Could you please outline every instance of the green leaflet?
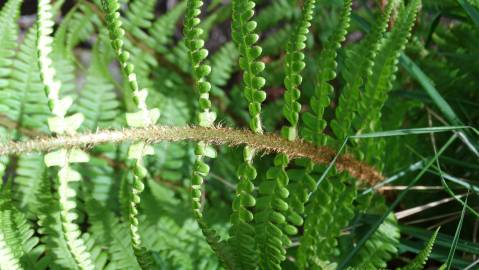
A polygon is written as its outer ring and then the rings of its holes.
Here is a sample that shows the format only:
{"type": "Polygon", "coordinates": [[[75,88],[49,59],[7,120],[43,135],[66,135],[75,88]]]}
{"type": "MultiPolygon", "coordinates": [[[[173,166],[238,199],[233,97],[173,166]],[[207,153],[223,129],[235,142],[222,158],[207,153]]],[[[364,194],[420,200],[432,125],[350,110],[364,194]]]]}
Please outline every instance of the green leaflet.
{"type": "Polygon", "coordinates": [[[399,12],[398,18],[394,28],[375,58],[372,70],[366,80],[365,89],[360,101],[359,111],[358,115],[361,117],[357,126],[359,133],[365,133],[375,130],[370,128],[368,123],[379,121],[380,111],[387,97],[388,92],[391,88],[394,80],[399,56],[411,34],[411,29],[415,20],[418,9],[420,4],[420,0],[415,0],[406,7],[402,6],[399,12]]]}
{"type": "Polygon", "coordinates": [[[296,27],[293,31],[287,47],[286,54],[285,78],[284,83],[286,90],[284,94],[284,99],[283,114],[289,123],[290,127],[283,127],[281,132],[283,137],[289,140],[295,140],[298,134],[296,126],[298,125],[299,114],[301,110],[301,105],[298,101],[300,94],[299,86],[301,85],[302,80],[301,71],[305,68],[304,55],[302,52],[306,46],[305,42],[307,37],[313,16],[316,0],[309,0],[304,3],[304,7],[302,12],[302,16],[296,27]]]}
{"type": "Polygon", "coordinates": [[[244,96],[248,102],[248,107],[251,118],[249,124],[252,131],[262,133],[262,128],[260,116],[261,108],[261,104],[266,98],[266,92],[261,90],[265,84],[265,79],[260,75],[265,66],[263,62],[255,60],[261,55],[262,48],[255,44],[259,38],[255,31],[257,23],[250,18],[254,15],[254,10],[255,2],[248,0],[234,0],[232,3],[232,17],[233,21],[232,26],[232,38],[240,52],[240,57],[239,62],[240,68],[244,71],[243,75],[244,89],[243,88],[244,96]]]}
{"type": "MultiPolygon", "coordinates": [[[[384,42],[381,49],[375,58],[372,71],[366,79],[365,87],[359,101],[358,113],[354,121],[357,134],[373,132],[381,129],[381,110],[388,97],[388,93],[391,89],[394,81],[399,57],[401,52],[404,48],[409,37],[421,2],[420,0],[410,2],[407,7],[401,5],[395,26],[384,42]]],[[[384,140],[380,140],[373,143],[372,141],[362,141],[356,151],[361,155],[365,153],[371,153],[368,158],[368,162],[374,162],[378,167],[382,167],[381,160],[381,155],[383,154],[384,140]]]]}

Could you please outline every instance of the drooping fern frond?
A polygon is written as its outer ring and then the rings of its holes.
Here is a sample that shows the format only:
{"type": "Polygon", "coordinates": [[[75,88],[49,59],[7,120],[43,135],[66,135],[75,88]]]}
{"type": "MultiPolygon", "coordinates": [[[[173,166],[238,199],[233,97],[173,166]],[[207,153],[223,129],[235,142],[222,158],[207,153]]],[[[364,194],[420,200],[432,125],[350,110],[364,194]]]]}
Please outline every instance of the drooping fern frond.
{"type": "MultiPolygon", "coordinates": [[[[286,258],[286,252],[285,247],[291,244],[288,235],[293,235],[297,233],[297,228],[289,223],[293,221],[296,226],[302,225],[294,218],[286,219],[287,212],[289,208],[287,201],[289,194],[287,187],[289,182],[289,178],[286,171],[289,161],[288,155],[280,154],[274,158],[274,166],[269,169],[266,174],[266,178],[259,187],[259,192],[260,196],[257,202],[255,216],[255,230],[260,259],[259,264],[261,269],[281,269],[281,264],[286,258]]],[[[301,106],[298,101],[300,94],[299,88],[302,78],[300,74],[305,65],[303,61],[304,57],[302,50],[306,47],[305,43],[316,0],[305,1],[302,16],[295,30],[292,35],[288,44],[286,54],[286,75],[284,82],[286,89],[284,96],[285,103],[283,107],[283,115],[289,121],[289,126],[282,127],[282,137],[291,141],[297,139],[297,125],[301,106]]]]}
{"type": "MultiPolygon", "coordinates": [[[[189,51],[189,56],[192,66],[192,71],[195,82],[196,89],[199,93],[199,111],[197,114],[198,125],[204,127],[213,127],[216,118],[216,114],[212,109],[210,97],[211,84],[207,79],[211,71],[211,67],[203,62],[208,54],[208,50],[204,48],[204,41],[202,38],[203,30],[199,26],[201,21],[199,17],[203,3],[203,0],[188,0],[187,5],[184,26],[185,43],[189,51]]],[[[210,168],[208,164],[204,161],[204,157],[208,157],[212,158],[216,157],[216,150],[204,142],[199,142],[195,148],[196,159],[193,169],[191,189],[192,205],[194,215],[207,241],[223,263],[227,269],[234,269],[234,261],[231,260],[233,257],[229,249],[224,242],[220,242],[220,238],[215,230],[210,228],[203,218],[202,207],[201,203],[204,178],[208,175],[210,168]]]]}
{"type": "Polygon", "coordinates": [[[335,110],[335,118],[330,122],[331,127],[334,132],[339,144],[351,133],[350,128],[359,104],[360,94],[360,88],[363,84],[367,76],[372,72],[372,68],[374,64],[374,60],[384,39],[383,35],[386,30],[393,9],[397,4],[397,0],[390,0],[379,20],[374,25],[372,30],[356,49],[351,50],[351,54],[346,61],[347,68],[345,73],[346,83],[339,98],[338,105],[335,110]]]}
{"type": "Polygon", "coordinates": [[[314,94],[310,101],[311,112],[306,112],[303,116],[304,128],[302,133],[303,137],[317,145],[323,145],[326,143],[328,136],[322,133],[328,123],[323,118],[325,109],[329,106],[334,90],[333,86],[329,82],[335,78],[336,78],[336,70],[337,64],[336,59],[337,55],[337,51],[340,47],[341,42],[345,40],[350,20],[352,0],[344,0],[344,4],[340,16],[340,20],[336,29],[325,45],[319,57],[319,62],[317,82],[315,84],[314,94]]]}
{"type": "MultiPolygon", "coordinates": [[[[124,49],[123,38],[125,33],[121,26],[120,14],[118,10],[120,6],[117,0],[102,0],[102,7],[104,12],[112,46],[119,61],[121,69],[128,82],[128,87],[131,92],[133,102],[136,108],[136,112],[126,114],[126,120],[128,125],[132,127],[145,127],[156,123],[160,115],[159,109],[153,109],[149,110],[146,103],[148,92],[145,88],[140,90],[133,64],[129,62],[130,54],[124,49]]],[[[154,149],[143,142],[139,142],[130,146],[128,154],[129,159],[135,160],[135,164],[133,169],[134,177],[129,198],[128,213],[128,219],[131,239],[134,251],[139,263],[143,269],[150,269],[154,264],[153,260],[147,250],[142,246],[140,234],[138,232],[138,211],[137,206],[140,201],[140,194],[144,189],[144,185],[143,181],[147,174],[147,170],[143,164],[143,155],[154,154],[154,149]]]]}
{"type": "Polygon", "coordinates": [[[440,227],[436,229],[436,230],[431,237],[424,247],[417,255],[414,259],[405,266],[401,268],[397,269],[400,270],[420,270],[424,269],[424,267],[430,255],[440,228],[440,227]]]}
{"type": "MultiPolygon", "coordinates": [[[[265,67],[264,63],[256,60],[261,54],[262,48],[255,44],[259,38],[255,31],[257,24],[252,18],[254,14],[254,10],[255,2],[248,0],[234,0],[232,3],[232,37],[233,41],[240,52],[239,65],[243,73],[243,94],[248,103],[248,108],[250,117],[249,126],[252,131],[256,133],[262,133],[263,131],[260,115],[261,111],[261,104],[266,98],[266,92],[261,90],[265,83],[265,79],[260,76],[265,67]]],[[[254,235],[255,229],[252,224],[253,219],[253,215],[249,208],[255,207],[256,201],[252,194],[254,187],[253,180],[257,177],[257,172],[253,164],[253,159],[255,154],[253,149],[245,147],[243,153],[243,158],[244,162],[238,169],[239,182],[237,186],[232,208],[233,212],[230,219],[232,224],[230,232],[231,237],[229,241],[233,247],[240,269],[253,269],[257,267],[258,260],[254,235]]]]}
{"type": "MultiPolygon", "coordinates": [[[[61,81],[57,80],[55,70],[52,66],[52,61],[50,57],[53,39],[50,35],[53,33],[53,24],[54,26],[52,7],[49,0],[38,1],[37,40],[38,61],[40,68],[40,74],[44,87],[45,93],[48,98],[48,105],[53,115],[48,120],[48,124],[50,131],[59,134],[74,134],[81,124],[83,120],[83,115],[79,113],[69,116],[65,116],[73,101],[70,97],[60,98],[61,81]]],[[[58,174],[59,185],[58,190],[61,226],[61,232],[64,236],[66,240],[68,250],[72,255],[76,263],[80,269],[90,270],[94,268],[91,256],[86,249],[82,239],[80,238],[81,232],[77,224],[74,222],[77,216],[74,212],[76,205],[76,190],[71,186],[71,182],[81,181],[81,175],[70,166],[70,163],[87,162],[89,158],[88,154],[80,150],[76,149],[68,150],[64,149],[60,149],[45,155],[45,164],[49,167],[56,166],[60,167],[58,174]]]]}

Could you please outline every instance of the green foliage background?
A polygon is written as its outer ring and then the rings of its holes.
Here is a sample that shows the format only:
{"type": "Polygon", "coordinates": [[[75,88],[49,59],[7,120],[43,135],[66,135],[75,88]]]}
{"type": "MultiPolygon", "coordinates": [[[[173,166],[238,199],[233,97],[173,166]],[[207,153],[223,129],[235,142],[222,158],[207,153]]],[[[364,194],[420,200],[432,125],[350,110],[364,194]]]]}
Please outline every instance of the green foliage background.
{"type": "Polygon", "coordinates": [[[385,178],[378,183],[367,176],[358,179],[334,164],[317,164],[305,158],[293,159],[285,153],[264,154],[251,146],[238,147],[214,146],[201,142],[104,144],[86,149],[60,149],[47,153],[25,153],[0,156],[0,172],[3,182],[0,200],[0,269],[407,269],[475,269],[479,253],[477,204],[479,143],[477,133],[479,89],[479,2],[475,0],[420,1],[282,0],[183,1],[119,0],[39,1],[34,22],[24,15],[32,3],[10,0],[0,7],[0,143],[107,129],[138,128],[154,125],[246,128],[257,134],[274,133],[289,141],[305,140],[315,146],[346,153],[379,171],[385,178]]]}

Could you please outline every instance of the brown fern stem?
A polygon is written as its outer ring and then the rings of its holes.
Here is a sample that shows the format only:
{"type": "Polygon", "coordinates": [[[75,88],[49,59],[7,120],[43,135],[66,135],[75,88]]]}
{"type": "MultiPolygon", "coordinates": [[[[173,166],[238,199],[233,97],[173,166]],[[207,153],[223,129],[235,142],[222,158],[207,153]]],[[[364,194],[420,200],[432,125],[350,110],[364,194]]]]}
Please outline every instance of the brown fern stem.
{"type": "MultiPolygon", "coordinates": [[[[145,141],[152,144],[164,141],[174,142],[187,140],[192,141],[202,141],[213,144],[230,146],[247,145],[259,151],[270,153],[283,153],[292,158],[308,158],[319,164],[329,164],[337,153],[329,147],[317,147],[307,142],[299,140],[295,141],[288,141],[275,134],[258,134],[245,130],[220,127],[209,128],[194,126],[177,127],[169,126],[153,126],[142,128],[131,128],[120,130],[100,130],[96,132],[70,135],[63,135],[48,137],[41,137],[25,141],[17,142],[11,141],[0,144],[0,155],[6,155],[26,153],[51,151],[58,148],[89,147],[105,143],[119,143],[137,141],[145,141]]],[[[335,161],[336,168],[340,171],[347,171],[350,175],[367,183],[373,184],[383,179],[382,174],[372,167],[356,160],[348,154],[343,154],[335,161]]]]}

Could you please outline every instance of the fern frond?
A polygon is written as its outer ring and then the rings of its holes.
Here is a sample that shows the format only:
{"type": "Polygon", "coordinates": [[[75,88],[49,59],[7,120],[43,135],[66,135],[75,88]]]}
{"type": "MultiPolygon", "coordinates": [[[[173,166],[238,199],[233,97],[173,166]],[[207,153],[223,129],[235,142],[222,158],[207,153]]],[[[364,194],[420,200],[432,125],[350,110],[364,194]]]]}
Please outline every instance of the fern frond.
{"type": "Polygon", "coordinates": [[[325,109],[329,106],[334,90],[333,86],[329,82],[335,78],[336,78],[336,70],[337,64],[336,59],[337,55],[337,51],[340,47],[340,43],[345,40],[350,20],[352,0],[344,0],[344,4],[340,16],[340,20],[336,29],[325,45],[325,46],[319,57],[318,77],[315,86],[314,94],[310,102],[311,112],[306,112],[303,116],[304,128],[301,136],[317,145],[324,145],[329,137],[323,134],[323,131],[327,124],[325,119],[323,119],[325,109]]]}
{"type": "Polygon", "coordinates": [[[424,265],[425,265],[430,255],[440,228],[437,228],[425,246],[409,264],[403,267],[398,269],[399,270],[420,270],[424,269],[424,265]]]}
{"type": "MultiPolygon", "coordinates": [[[[384,42],[374,61],[372,72],[367,76],[365,85],[359,101],[358,112],[353,122],[355,127],[356,133],[366,133],[381,130],[382,126],[380,119],[382,114],[381,111],[388,97],[389,92],[395,79],[395,74],[398,69],[398,61],[400,54],[404,48],[409,37],[419,9],[421,0],[410,1],[409,6],[401,5],[394,27],[384,42]]],[[[363,156],[367,162],[376,164],[381,169],[384,165],[384,152],[385,143],[384,139],[379,138],[373,142],[369,140],[360,141],[354,151],[360,156],[363,156]],[[365,153],[368,153],[366,157],[365,153]]]]}
{"type": "Polygon", "coordinates": [[[341,230],[349,224],[350,220],[354,217],[353,202],[356,196],[356,188],[349,183],[350,177],[345,173],[340,173],[330,172],[329,179],[321,183],[311,197],[305,209],[306,215],[304,226],[304,233],[300,240],[300,245],[297,254],[297,261],[300,269],[309,269],[314,265],[316,261],[331,261],[339,256],[339,251],[337,248],[338,242],[337,238],[340,236],[341,230]]]}
{"type": "Polygon", "coordinates": [[[221,87],[225,86],[235,70],[235,65],[238,58],[239,54],[238,50],[233,42],[228,42],[221,47],[216,53],[212,55],[211,60],[211,70],[210,80],[213,86],[212,92],[214,89],[214,87],[221,87]]]}
{"type": "MultiPolygon", "coordinates": [[[[252,18],[254,14],[254,10],[255,2],[248,0],[234,0],[232,3],[232,38],[240,53],[239,66],[243,70],[244,96],[248,102],[248,106],[250,118],[249,125],[251,130],[256,133],[263,133],[260,115],[261,111],[261,104],[266,98],[266,92],[261,90],[265,83],[265,79],[261,77],[261,73],[264,69],[264,63],[256,60],[261,54],[262,50],[260,46],[254,44],[258,41],[259,37],[255,32],[257,24],[252,18]]],[[[254,235],[255,230],[252,224],[253,218],[253,214],[248,208],[254,207],[256,203],[252,193],[255,185],[251,182],[256,178],[257,173],[253,164],[254,150],[245,146],[243,153],[244,162],[238,169],[239,181],[233,201],[233,212],[230,219],[231,219],[232,226],[230,231],[231,237],[229,241],[235,249],[235,254],[240,268],[249,269],[253,269],[257,267],[258,260],[254,235]]]]}
{"type": "MultiPolygon", "coordinates": [[[[201,37],[203,30],[199,26],[200,22],[199,15],[202,13],[200,9],[203,4],[203,0],[187,0],[186,16],[184,25],[185,43],[189,50],[189,56],[195,81],[195,86],[199,93],[199,111],[197,114],[198,124],[203,127],[212,127],[216,119],[216,113],[211,110],[211,103],[209,95],[211,88],[211,83],[207,80],[207,76],[211,73],[211,66],[202,63],[208,54],[208,50],[204,48],[204,41],[201,37]]],[[[210,228],[204,219],[201,208],[202,186],[205,177],[208,175],[210,168],[202,159],[206,156],[212,158],[216,157],[216,153],[215,149],[203,142],[199,142],[195,148],[196,161],[193,168],[192,183],[192,206],[194,214],[203,233],[210,245],[227,269],[234,269],[234,259],[229,248],[224,242],[220,242],[220,238],[215,230],[210,228]]]]}
{"type": "Polygon", "coordinates": [[[283,137],[289,140],[295,140],[297,137],[297,127],[301,105],[298,101],[300,94],[299,86],[301,85],[302,79],[301,72],[305,67],[303,50],[306,46],[305,41],[306,41],[314,11],[316,0],[309,0],[305,1],[301,19],[296,27],[292,32],[292,34],[286,50],[286,58],[285,75],[284,83],[286,90],[284,94],[284,99],[283,114],[289,123],[289,125],[282,128],[281,132],[283,137]]]}
{"type": "Polygon", "coordinates": [[[373,131],[372,127],[378,120],[381,114],[380,112],[388,96],[388,93],[392,86],[392,83],[395,79],[395,74],[397,70],[397,65],[399,56],[411,34],[411,30],[416,18],[417,13],[421,2],[420,0],[412,0],[407,7],[401,6],[394,28],[375,58],[373,67],[366,80],[365,89],[360,101],[359,112],[357,117],[360,119],[358,126],[360,133],[373,131]]]}
{"type": "Polygon", "coordinates": [[[16,175],[14,179],[14,186],[16,193],[19,198],[17,199],[19,208],[26,211],[34,213],[36,212],[38,205],[38,194],[42,179],[39,175],[43,175],[46,169],[45,164],[43,160],[43,155],[39,154],[31,154],[27,155],[22,155],[20,156],[17,164],[16,175]]]}
{"type": "Polygon", "coordinates": [[[45,246],[46,252],[52,256],[52,261],[50,265],[51,269],[73,269],[77,270],[80,269],[68,247],[68,241],[65,236],[62,223],[61,212],[61,208],[59,202],[52,196],[52,184],[46,174],[43,174],[39,190],[37,195],[39,204],[36,213],[38,217],[38,224],[40,227],[38,231],[41,236],[41,241],[45,246]]]}
{"type": "MultiPolygon", "coordinates": [[[[65,116],[73,101],[70,97],[60,98],[61,81],[57,80],[50,56],[53,40],[51,36],[54,26],[52,7],[49,0],[42,0],[38,2],[37,41],[38,61],[40,68],[40,74],[46,95],[48,98],[48,105],[53,115],[48,120],[49,130],[58,134],[74,134],[81,124],[83,120],[83,115],[79,113],[69,116],[65,116]]],[[[66,240],[68,250],[72,255],[76,263],[80,269],[90,270],[94,268],[89,254],[80,236],[81,232],[77,224],[74,222],[77,216],[74,212],[76,205],[76,191],[71,185],[72,182],[81,181],[81,176],[78,172],[71,168],[70,163],[87,162],[89,158],[88,154],[80,150],[76,149],[69,150],[62,149],[48,153],[44,159],[47,167],[57,166],[60,167],[58,174],[59,183],[58,190],[61,226],[61,231],[66,240]]]]}
{"type": "Polygon", "coordinates": [[[260,37],[255,32],[257,23],[250,18],[254,15],[254,10],[255,2],[248,0],[234,0],[232,3],[232,16],[233,20],[232,25],[232,38],[240,52],[240,67],[244,72],[243,76],[244,88],[244,95],[249,104],[248,107],[250,115],[250,129],[258,134],[263,131],[260,118],[261,108],[261,104],[266,98],[266,92],[261,90],[265,84],[265,79],[260,75],[265,66],[263,62],[255,60],[261,55],[262,48],[255,44],[260,37]]]}
{"type": "Polygon", "coordinates": [[[113,84],[109,79],[110,76],[107,68],[111,60],[112,53],[108,43],[107,43],[103,34],[100,34],[99,38],[93,49],[92,57],[92,61],[89,68],[86,79],[86,83],[79,95],[78,102],[74,110],[83,114],[85,119],[81,128],[85,130],[96,130],[99,128],[105,128],[113,126],[114,120],[119,116],[120,112],[119,108],[120,104],[117,99],[113,84]]]}
{"type": "Polygon", "coordinates": [[[90,6],[83,4],[77,4],[77,9],[69,12],[65,17],[60,27],[65,27],[65,50],[70,51],[80,42],[85,40],[92,35],[95,29],[95,25],[100,25],[100,20],[95,12],[91,8],[90,6]]]}
{"type": "Polygon", "coordinates": [[[24,41],[20,46],[13,63],[8,88],[0,91],[0,111],[17,123],[17,128],[36,129],[43,132],[48,132],[47,119],[51,114],[47,104],[47,99],[43,91],[43,86],[40,78],[38,65],[32,64],[38,61],[36,50],[37,30],[34,26],[26,34],[24,41]]]}
{"type": "Polygon", "coordinates": [[[259,250],[259,264],[261,269],[281,269],[280,265],[286,258],[286,253],[285,246],[291,245],[287,235],[293,235],[297,233],[297,228],[286,223],[285,213],[289,207],[286,201],[290,192],[286,188],[289,179],[285,169],[289,161],[287,156],[283,154],[278,154],[274,160],[274,166],[267,171],[266,179],[259,185],[259,197],[256,204],[256,212],[254,216],[255,223],[255,229],[257,245],[259,250]]]}
{"type": "MultiPolygon", "coordinates": [[[[4,235],[3,229],[0,233],[0,267],[3,269],[13,269],[11,270],[23,269],[20,264],[19,257],[18,259],[19,254],[14,254],[13,250],[10,249],[8,238],[7,239],[4,235]]],[[[1,224],[3,220],[5,219],[3,216],[3,212],[4,211],[0,212],[1,217],[0,218],[0,225],[2,225],[2,228],[7,226],[5,225],[7,224],[1,224]]],[[[7,231],[7,233],[11,233],[11,231],[7,231]]]]}
{"type": "Polygon", "coordinates": [[[309,198],[309,194],[315,190],[316,186],[316,181],[311,175],[314,167],[314,163],[307,159],[299,159],[294,162],[300,167],[293,169],[288,169],[287,171],[288,177],[290,181],[287,187],[290,193],[287,202],[289,207],[286,215],[288,222],[298,227],[303,225],[304,222],[305,206],[309,198]]]}
{"type": "Polygon", "coordinates": [[[400,234],[394,214],[390,214],[369,239],[356,255],[351,265],[358,269],[373,269],[384,268],[387,266],[387,262],[391,259],[393,255],[397,253],[398,249],[400,234]]]}
{"type": "Polygon", "coordinates": [[[128,8],[125,13],[125,17],[121,19],[123,19],[124,29],[140,40],[145,41],[149,39],[149,35],[142,29],[149,29],[152,25],[152,21],[155,16],[155,8],[156,0],[135,0],[130,2],[128,8]]]}
{"type": "MultiPolygon", "coordinates": [[[[121,69],[128,82],[128,87],[131,91],[133,102],[136,108],[136,112],[126,114],[126,120],[128,125],[132,127],[145,127],[150,125],[156,123],[160,115],[159,109],[148,109],[146,101],[149,92],[145,89],[140,90],[133,64],[129,62],[130,55],[124,48],[123,42],[124,32],[121,26],[120,14],[118,10],[120,6],[117,0],[101,0],[103,9],[106,14],[106,22],[110,37],[111,44],[120,63],[121,69]]],[[[149,269],[153,267],[154,261],[149,253],[142,245],[140,234],[138,232],[138,211],[137,206],[141,200],[140,195],[144,188],[143,181],[147,174],[147,171],[143,164],[143,155],[154,154],[154,150],[150,145],[140,142],[130,146],[128,154],[129,159],[135,160],[135,164],[133,170],[134,176],[128,208],[128,219],[131,239],[134,251],[139,263],[143,269],[149,269]]]]}
{"type": "MultiPolygon", "coordinates": [[[[259,264],[261,269],[281,269],[281,262],[285,260],[286,251],[285,247],[290,245],[289,235],[297,234],[297,228],[290,224],[291,219],[287,220],[285,216],[289,208],[287,201],[289,194],[287,187],[289,182],[288,174],[286,172],[286,168],[289,162],[288,155],[280,154],[275,157],[274,163],[274,167],[268,169],[265,180],[259,187],[259,192],[260,196],[257,202],[256,209],[257,211],[254,217],[256,224],[255,230],[260,259],[259,264]]],[[[282,137],[292,141],[297,138],[297,126],[301,105],[297,101],[300,95],[299,87],[302,81],[301,72],[305,65],[303,61],[304,55],[302,51],[306,46],[304,42],[310,26],[316,0],[310,0],[305,2],[301,18],[295,30],[291,36],[287,47],[286,58],[286,76],[284,82],[286,89],[284,96],[285,103],[283,107],[283,114],[290,124],[282,128],[282,137]]],[[[300,226],[299,222],[293,218],[294,224],[300,226]]]]}
{"type": "Polygon", "coordinates": [[[122,224],[117,217],[99,202],[92,198],[87,198],[86,204],[86,208],[89,215],[89,222],[91,226],[89,232],[100,245],[108,247],[108,252],[110,256],[111,265],[115,269],[129,269],[136,270],[141,269],[138,263],[131,245],[130,235],[126,224],[122,224]]]}
{"type": "Polygon", "coordinates": [[[360,100],[360,88],[363,84],[366,78],[372,71],[374,60],[384,40],[383,34],[386,30],[392,11],[397,4],[397,0],[390,0],[379,20],[374,25],[372,30],[361,43],[358,48],[351,51],[351,55],[347,58],[346,63],[347,68],[344,76],[346,79],[346,84],[342,90],[339,98],[338,105],[335,110],[335,117],[330,124],[333,131],[339,143],[342,143],[347,136],[352,134],[350,129],[360,100]]]}
{"type": "Polygon", "coordinates": [[[146,41],[150,47],[155,48],[156,51],[160,53],[165,54],[169,51],[167,46],[171,44],[173,40],[172,38],[175,32],[177,22],[186,9],[186,1],[181,1],[183,2],[179,3],[165,14],[154,21],[151,27],[151,38],[146,41]]]}
{"type": "Polygon", "coordinates": [[[20,6],[22,2],[21,0],[9,0],[3,7],[0,12],[0,40],[2,40],[2,45],[0,48],[0,92],[7,88],[11,74],[11,70],[13,66],[13,57],[15,54],[16,42],[18,38],[18,34],[19,30],[16,21],[18,19],[20,6]]]}

